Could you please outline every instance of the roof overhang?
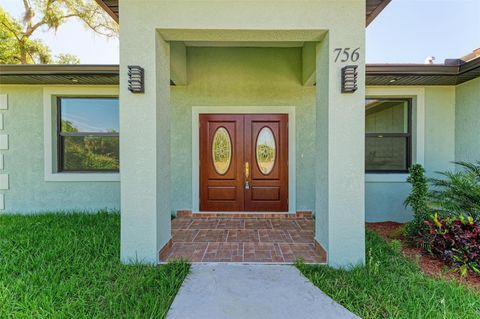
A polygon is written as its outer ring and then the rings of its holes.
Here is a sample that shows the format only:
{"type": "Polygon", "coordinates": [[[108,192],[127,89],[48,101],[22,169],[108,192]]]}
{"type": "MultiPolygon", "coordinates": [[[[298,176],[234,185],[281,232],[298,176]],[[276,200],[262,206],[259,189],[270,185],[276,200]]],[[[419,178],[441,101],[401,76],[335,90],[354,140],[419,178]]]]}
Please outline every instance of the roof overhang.
{"type": "Polygon", "coordinates": [[[471,80],[480,77],[480,57],[470,61],[460,63],[457,65],[436,65],[414,64],[371,64],[366,66],[366,81],[367,85],[421,85],[457,85],[471,80]]]}
{"type": "MultiPolygon", "coordinates": [[[[406,86],[457,85],[480,77],[480,57],[459,65],[434,65],[412,64],[371,64],[366,66],[366,86],[386,86],[406,86]]],[[[0,84],[29,84],[50,85],[67,84],[90,85],[119,85],[119,65],[0,65],[0,84]]]]}
{"type": "MultiPolygon", "coordinates": [[[[368,26],[383,10],[392,0],[366,0],[366,26],[368,26]]],[[[95,0],[118,24],[119,22],[119,0],[95,0]]]]}
{"type": "Polygon", "coordinates": [[[45,85],[66,84],[93,85],[119,85],[119,65],[0,65],[0,84],[41,84],[45,85]]]}
{"type": "Polygon", "coordinates": [[[392,0],[367,0],[366,3],[366,26],[368,26],[386,7],[391,1],[392,0]]]}

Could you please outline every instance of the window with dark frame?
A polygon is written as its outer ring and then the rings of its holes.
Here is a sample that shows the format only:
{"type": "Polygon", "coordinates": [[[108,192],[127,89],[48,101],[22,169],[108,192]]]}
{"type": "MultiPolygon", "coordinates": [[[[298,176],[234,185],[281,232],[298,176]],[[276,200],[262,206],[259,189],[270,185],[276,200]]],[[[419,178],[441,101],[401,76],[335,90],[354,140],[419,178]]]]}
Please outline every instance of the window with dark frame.
{"type": "Polygon", "coordinates": [[[412,103],[411,99],[367,98],[365,105],[366,116],[365,123],[366,138],[365,143],[365,165],[367,173],[401,173],[408,172],[412,162],[412,103]]]}
{"type": "Polygon", "coordinates": [[[57,97],[57,147],[58,172],[119,172],[119,106],[117,97],[57,97]]]}

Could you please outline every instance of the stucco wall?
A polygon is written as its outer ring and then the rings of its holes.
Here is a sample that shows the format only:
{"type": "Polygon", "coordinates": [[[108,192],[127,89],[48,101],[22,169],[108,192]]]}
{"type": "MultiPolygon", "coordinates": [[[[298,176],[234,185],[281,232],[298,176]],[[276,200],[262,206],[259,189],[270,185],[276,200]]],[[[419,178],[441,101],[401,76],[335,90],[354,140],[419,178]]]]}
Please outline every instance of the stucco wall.
{"type": "Polygon", "coordinates": [[[296,126],[296,148],[297,210],[314,210],[315,192],[314,168],[315,98],[315,87],[303,87],[301,83],[302,69],[302,48],[188,48],[187,55],[189,85],[173,87],[171,92],[172,138],[171,142],[172,184],[172,210],[192,209],[192,106],[217,106],[223,110],[233,106],[295,106],[296,126]]]}
{"type": "MultiPolygon", "coordinates": [[[[405,92],[424,90],[424,121],[421,120],[414,124],[413,135],[414,148],[418,143],[422,143],[419,132],[424,131],[423,154],[414,154],[413,162],[423,164],[428,176],[434,176],[435,172],[447,170],[453,167],[451,163],[455,156],[455,86],[443,87],[407,88],[394,87],[385,91],[392,93],[401,90],[405,92]]],[[[375,174],[374,181],[367,179],[366,186],[366,220],[372,222],[389,220],[402,222],[407,221],[411,218],[411,211],[404,207],[403,203],[410,190],[410,185],[404,181],[408,174],[400,174],[394,178],[386,174],[375,174]]],[[[417,100],[415,95],[405,94],[414,98],[413,115],[414,123],[418,115],[417,100]]]]}
{"type": "Polygon", "coordinates": [[[106,208],[113,209],[119,209],[120,201],[120,195],[119,182],[46,182],[44,177],[44,138],[43,115],[43,88],[39,86],[21,86],[1,85],[0,94],[8,94],[8,110],[1,111],[4,117],[4,130],[0,133],[9,135],[9,149],[0,151],[4,156],[4,168],[3,172],[9,175],[9,189],[0,192],[5,195],[5,211],[23,213],[63,210],[89,210],[106,208]]]}
{"type": "MultiPolygon", "coordinates": [[[[171,72],[168,52],[172,48],[164,41],[225,42],[248,42],[255,46],[260,42],[305,41],[320,42],[328,31],[328,45],[332,48],[324,53],[325,58],[320,67],[327,70],[330,90],[328,96],[328,121],[331,125],[328,138],[329,155],[332,162],[331,175],[326,179],[316,179],[316,183],[328,184],[329,193],[317,193],[315,197],[322,197],[328,205],[328,210],[319,210],[319,214],[328,214],[329,218],[324,237],[319,238],[325,246],[324,238],[332,244],[329,248],[329,263],[333,265],[355,264],[364,261],[364,200],[362,167],[361,162],[348,165],[348,152],[355,157],[360,157],[363,149],[363,123],[356,123],[354,119],[362,118],[363,112],[355,107],[364,97],[364,77],[360,77],[357,94],[347,96],[340,93],[340,69],[346,63],[335,63],[333,48],[358,48],[360,53],[358,73],[364,73],[365,0],[307,1],[179,1],[146,0],[130,1],[119,1],[122,26],[120,32],[120,88],[121,130],[127,137],[122,139],[120,153],[124,164],[121,176],[122,208],[121,252],[122,260],[126,261],[130,258],[153,261],[158,259],[157,252],[166,242],[168,238],[162,236],[169,233],[169,212],[175,208],[165,206],[167,193],[177,197],[173,184],[169,190],[171,178],[170,162],[164,159],[171,159],[170,147],[158,140],[162,136],[170,136],[169,127],[162,119],[168,119],[172,110],[162,109],[174,99],[166,80],[171,72]],[[126,67],[131,64],[145,66],[145,95],[132,95],[127,90],[126,67]],[[141,160],[142,168],[136,166],[136,154],[144,150],[155,159],[154,164],[141,160]],[[350,188],[350,197],[344,198],[343,191],[350,188]],[[139,109],[146,112],[143,117],[136,113],[139,109]],[[345,133],[341,126],[347,126],[351,129],[345,133]],[[338,19],[340,12],[344,19],[338,19]],[[155,132],[154,138],[148,135],[155,132]],[[166,115],[161,118],[161,111],[166,115]]],[[[253,88],[257,104],[279,100],[268,92],[259,92],[253,88]]],[[[203,100],[213,100],[212,96],[198,92],[203,100]]],[[[225,103],[219,95],[215,104],[225,103]]],[[[246,96],[235,103],[249,101],[246,96]]],[[[207,84],[199,84],[195,91],[200,89],[207,84]]],[[[211,94],[218,94],[218,90],[210,89],[211,94]]],[[[216,80],[221,87],[227,84],[216,80]]],[[[234,87],[231,92],[239,92],[234,87]]]]}
{"type": "MultiPolygon", "coordinates": [[[[315,97],[313,88],[304,87],[300,84],[301,70],[301,48],[274,49],[270,48],[189,48],[188,54],[190,85],[172,87],[172,153],[172,209],[191,209],[192,197],[191,146],[192,106],[239,106],[292,105],[296,107],[297,210],[314,210],[314,175],[310,173],[314,168],[314,154],[311,150],[315,141],[312,129],[315,125],[315,97]],[[229,59],[236,60],[239,64],[229,64],[229,59]]],[[[10,148],[5,153],[5,171],[10,177],[10,189],[5,192],[6,210],[26,212],[61,209],[119,208],[119,187],[117,182],[45,182],[43,172],[43,147],[42,86],[4,86],[0,92],[9,96],[9,110],[5,112],[5,132],[10,138],[10,148]]],[[[451,168],[449,162],[454,159],[455,141],[455,87],[432,87],[425,90],[426,107],[425,136],[425,166],[429,174],[451,168]]],[[[399,182],[372,183],[366,182],[366,215],[368,221],[389,220],[405,220],[410,217],[402,203],[409,190],[408,184],[399,182]]],[[[468,155],[479,150],[480,146],[468,147],[480,141],[472,132],[479,126],[478,119],[474,114],[477,100],[479,80],[475,80],[456,87],[457,119],[457,141],[457,159],[469,159],[468,155]]],[[[469,155],[476,160],[480,155],[469,155]]]]}
{"type": "Polygon", "coordinates": [[[455,152],[455,159],[459,161],[476,161],[480,160],[480,78],[464,83],[456,87],[456,122],[455,141],[456,145],[455,152]]]}
{"type": "MultiPolygon", "coordinates": [[[[315,88],[301,86],[301,48],[188,48],[189,85],[172,87],[172,138],[172,210],[192,209],[192,141],[191,136],[192,106],[296,106],[296,142],[297,210],[314,210],[315,192],[314,167],[315,155],[312,151],[315,141],[314,133],[315,121],[315,88]]],[[[119,208],[119,182],[44,182],[44,169],[42,97],[43,88],[39,86],[2,86],[0,94],[8,94],[9,109],[4,112],[4,133],[9,135],[9,150],[4,151],[4,173],[9,174],[9,190],[4,190],[6,211],[29,212],[52,210],[119,208]]],[[[450,163],[454,158],[472,160],[480,158],[478,105],[479,79],[454,87],[425,87],[425,145],[424,164],[430,177],[434,172],[453,168],[450,163]]],[[[402,182],[366,182],[366,217],[368,221],[394,220],[403,221],[410,219],[410,213],[402,204],[409,191],[409,184],[402,182]]]]}

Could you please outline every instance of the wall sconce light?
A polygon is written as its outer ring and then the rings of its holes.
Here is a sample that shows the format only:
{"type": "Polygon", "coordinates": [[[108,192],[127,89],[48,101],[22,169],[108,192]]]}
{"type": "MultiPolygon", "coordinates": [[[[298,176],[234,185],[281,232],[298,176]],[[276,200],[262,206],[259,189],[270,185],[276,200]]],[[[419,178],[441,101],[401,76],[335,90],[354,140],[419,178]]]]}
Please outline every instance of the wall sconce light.
{"type": "Polygon", "coordinates": [[[144,70],[142,67],[138,66],[128,66],[128,90],[132,92],[133,93],[144,93],[144,70]]]}
{"type": "Polygon", "coordinates": [[[342,93],[354,93],[357,89],[357,77],[358,73],[357,70],[358,66],[356,65],[349,65],[342,68],[342,93]]]}

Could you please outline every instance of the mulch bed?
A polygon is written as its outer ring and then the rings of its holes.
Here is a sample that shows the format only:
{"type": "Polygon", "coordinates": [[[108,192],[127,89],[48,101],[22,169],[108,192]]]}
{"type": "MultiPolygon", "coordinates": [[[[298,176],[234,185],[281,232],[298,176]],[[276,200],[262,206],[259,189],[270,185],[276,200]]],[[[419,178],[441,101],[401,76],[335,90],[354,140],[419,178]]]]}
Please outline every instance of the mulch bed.
{"type": "Polygon", "coordinates": [[[367,229],[375,232],[386,241],[399,240],[402,242],[402,253],[408,258],[417,262],[421,270],[426,274],[433,277],[455,280],[476,290],[480,291],[480,276],[469,272],[467,276],[463,277],[457,272],[451,270],[444,262],[425,253],[419,247],[412,247],[408,246],[402,233],[401,229],[404,224],[393,222],[380,222],[378,223],[366,223],[367,229]]]}

